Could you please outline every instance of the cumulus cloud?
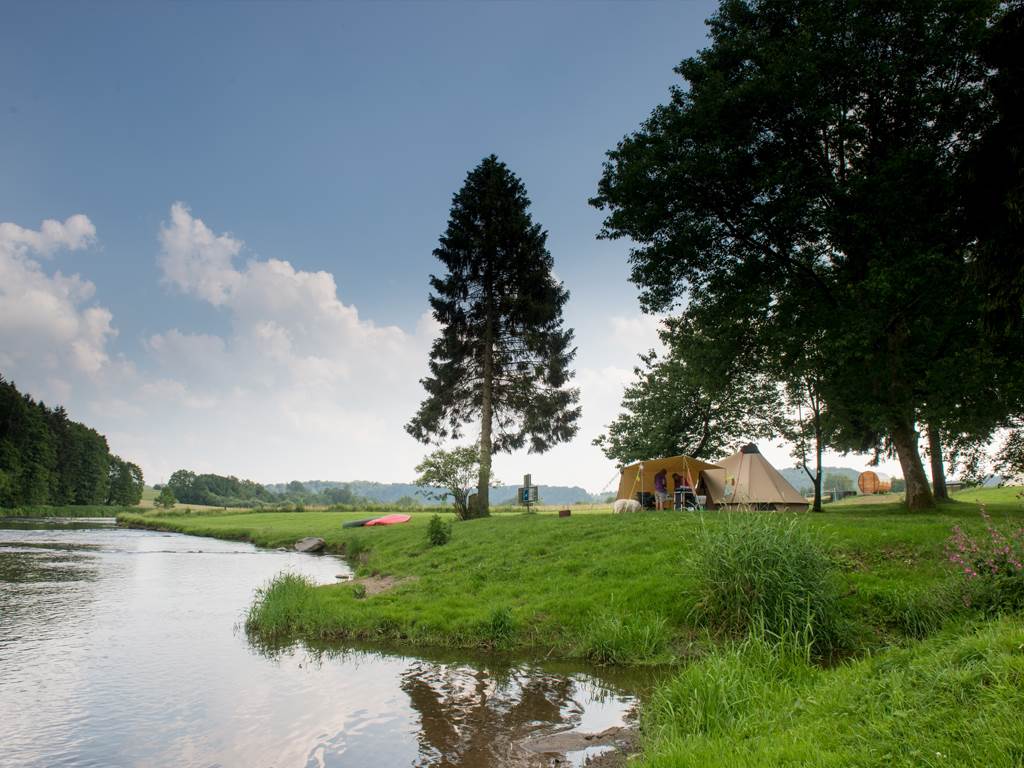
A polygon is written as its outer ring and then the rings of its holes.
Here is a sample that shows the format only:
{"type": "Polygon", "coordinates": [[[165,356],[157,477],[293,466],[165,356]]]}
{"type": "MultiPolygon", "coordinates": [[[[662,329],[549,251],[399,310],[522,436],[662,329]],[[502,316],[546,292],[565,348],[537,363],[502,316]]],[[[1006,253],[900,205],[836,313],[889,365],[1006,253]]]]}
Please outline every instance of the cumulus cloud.
{"type": "Polygon", "coordinates": [[[85,215],[77,214],[63,221],[45,220],[37,231],[11,223],[0,223],[0,369],[7,371],[17,370],[37,377],[50,376],[55,383],[68,372],[96,374],[108,360],[107,342],[116,332],[109,309],[91,303],[95,293],[94,284],[76,274],[68,276],[60,272],[48,273],[42,260],[60,249],[83,250],[95,241],[95,227],[85,215]]]}
{"type": "Polygon", "coordinates": [[[39,230],[30,230],[9,222],[0,222],[0,248],[21,252],[32,251],[43,256],[48,256],[58,249],[80,250],[91,244],[95,239],[96,231],[91,221],[84,214],[76,214],[61,222],[51,219],[43,220],[39,230]]]}
{"type": "Polygon", "coordinates": [[[193,218],[185,205],[179,202],[172,205],[170,213],[170,222],[162,225],[159,234],[161,249],[159,261],[165,281],[187,293],[193,293],[215,305],[220,305],[230,297],[239,277],[232,263],[234,258],[242,249],[243,243],[227,234],[216,235],[199,219],[193,218]]]}

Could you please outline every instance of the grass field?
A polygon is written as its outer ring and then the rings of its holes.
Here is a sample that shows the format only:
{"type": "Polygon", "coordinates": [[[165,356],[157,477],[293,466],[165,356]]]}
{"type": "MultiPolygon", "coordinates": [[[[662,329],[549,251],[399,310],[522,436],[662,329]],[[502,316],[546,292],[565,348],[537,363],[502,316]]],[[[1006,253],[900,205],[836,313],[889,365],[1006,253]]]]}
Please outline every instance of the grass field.
{"type": "Polygon", "coordinates": [[[431,514],[414,514],[411,523],[393,527],[342,529],[342,523],[366,513],[307,512],[122,513],[125,523],[210,536],[248,540],[265,547],[288,546],[303,536],[322,536],[331,551],[345,555],[361,577],[387,576],[396,581],[392,589],[373,595],[358,582],[315,587],[294,576],[278,579],[266,589],[249,614],[249,631],[266,642],[357,640],[428,646],[519,650],[546,657],[584,657],[607,664],[683,663],[679,672],[661,683],[643,713],[641,766],[912,766],[923,765],[1024,766],[1020,714],[1024,709],[1024,623],[1018,614],[989,619],[964,603],[964,580],[950,567],[943,549],[954,525],[980,533],[979,503],[1001,524],[1024,525],[1024,502],[1017,489],[968,490],[930,514],[908,513],[897,503],[840,502],[820,514],[765,514],[765,519],[788,521],[825,549],[834,569],[842,629],[841,652],[823,663],[800,636],[724,635],[703,620],[698,605],[702,575],[695,567],[701,540],[752,516],[748,513],[650,513],[615,515],[599,510],[576,510],[566,519],[551,511],[537,514],[499,513],[487,519],[455,523],[450,543],[429,547],[425,533],[431,514]]]}

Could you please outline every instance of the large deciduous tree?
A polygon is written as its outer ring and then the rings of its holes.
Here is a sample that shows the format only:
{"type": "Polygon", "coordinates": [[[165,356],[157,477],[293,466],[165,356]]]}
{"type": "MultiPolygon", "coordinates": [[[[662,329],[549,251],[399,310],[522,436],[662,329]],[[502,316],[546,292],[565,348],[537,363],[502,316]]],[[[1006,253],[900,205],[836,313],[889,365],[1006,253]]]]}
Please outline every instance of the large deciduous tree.
{"type": "Polygon", "coordinates": [[[691,317],[667,319],[660,335],[668,350],[660,356],[653,351],[640,355],[641,365],[635,368],[636,379],[625,389],[620,414],[594,442],[608,457],[623,465],[635,461],[683,454],[697,458],[714,459],[742,441],[771,434],[781,406],[779,389],[764,370],[750,370],[742,354],[733,354],[736,347],[719,328],[700,327],[691,317]]]}
{"type": "Polygon", "coordinates": [[[917,423],[955,412],[957,427],[980,433],[993,429],[991,404],[1006,377],[955,376],[1001,359],[978,323],[983,298],[970,288],[972,255],[984,234],[963,226],[964,201],[960,190],[964,164],[995,118],[988,91],[991,68],[979,54],[1003,10],[996,0],[871,3],[852,0],[725,0],[710,22],[710,46],[675,69],[686,84],[672,89],[670,103],[657,107],[642,128],[610,151],[593,205],[608,211],[601,237],[633,239],[632,272],[645,308],[666,312],[685,298],[728,311],[733,294],[755,287],[768,293],[753,327],[765,340],[760,349],[794,349],[813,337],[821,360],[817,382],[840,448],[892,450],[901,462],[909,508],[930,507],[932,498],[919,452],[917,423]]]}
{"type": "Polygon", "coordinates": [[[406,429],[423,443],[435,438],[459,438],[465,425],[478,419],[480,456],[477,498],[478,514],[488,514],[492,452],[527,448],[539,453],[576,435],[579,415],[578,390],[572,387],[573,331],[563,326],[562,310],[569,294],[552,273],[553,260],[546,246],[547,233],[528,214],[529,201],[523,183],[492,154],[470,171],[462,188],[454,195],[448,226],[433,254],[446,270],[442,276],[431,276],[430,304],[442,330],[431,349],[430,375],[421,381],[428,395],[406,429]]]}

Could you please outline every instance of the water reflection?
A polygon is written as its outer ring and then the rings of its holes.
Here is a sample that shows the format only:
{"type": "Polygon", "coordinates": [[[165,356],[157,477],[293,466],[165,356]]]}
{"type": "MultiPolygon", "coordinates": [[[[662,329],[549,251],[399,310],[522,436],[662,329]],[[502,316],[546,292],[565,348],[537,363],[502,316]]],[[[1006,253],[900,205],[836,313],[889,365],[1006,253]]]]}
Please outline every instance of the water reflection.
{"type": "Polygon", "coordinates": [[[580,703],[575,700],[577,686],[571,678],[548,675],[527,669],[505,671],[497,674],[490,670],[416,662],[402,676],[401,687],[407,694],[420,719],[419,743],[421,760],[419,764],[443,767],[471,765],[493,765],[515,758],[519,742],[542,727],[562,724],[564,713],[579,709],[580,703]]]}

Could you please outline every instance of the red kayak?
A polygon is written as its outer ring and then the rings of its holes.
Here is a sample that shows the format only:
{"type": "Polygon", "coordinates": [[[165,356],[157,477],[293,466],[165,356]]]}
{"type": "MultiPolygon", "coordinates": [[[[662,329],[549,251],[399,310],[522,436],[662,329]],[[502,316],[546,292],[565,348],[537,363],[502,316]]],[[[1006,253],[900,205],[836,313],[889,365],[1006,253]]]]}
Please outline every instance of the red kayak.
{"type": "Polygon", "coordinates": [[[365,526],[388,525],[398,524],[407,522],[411,519],[411,515],[407,514],[393,514],[374,519],[373,519],[365,523],[365,526]]]}

